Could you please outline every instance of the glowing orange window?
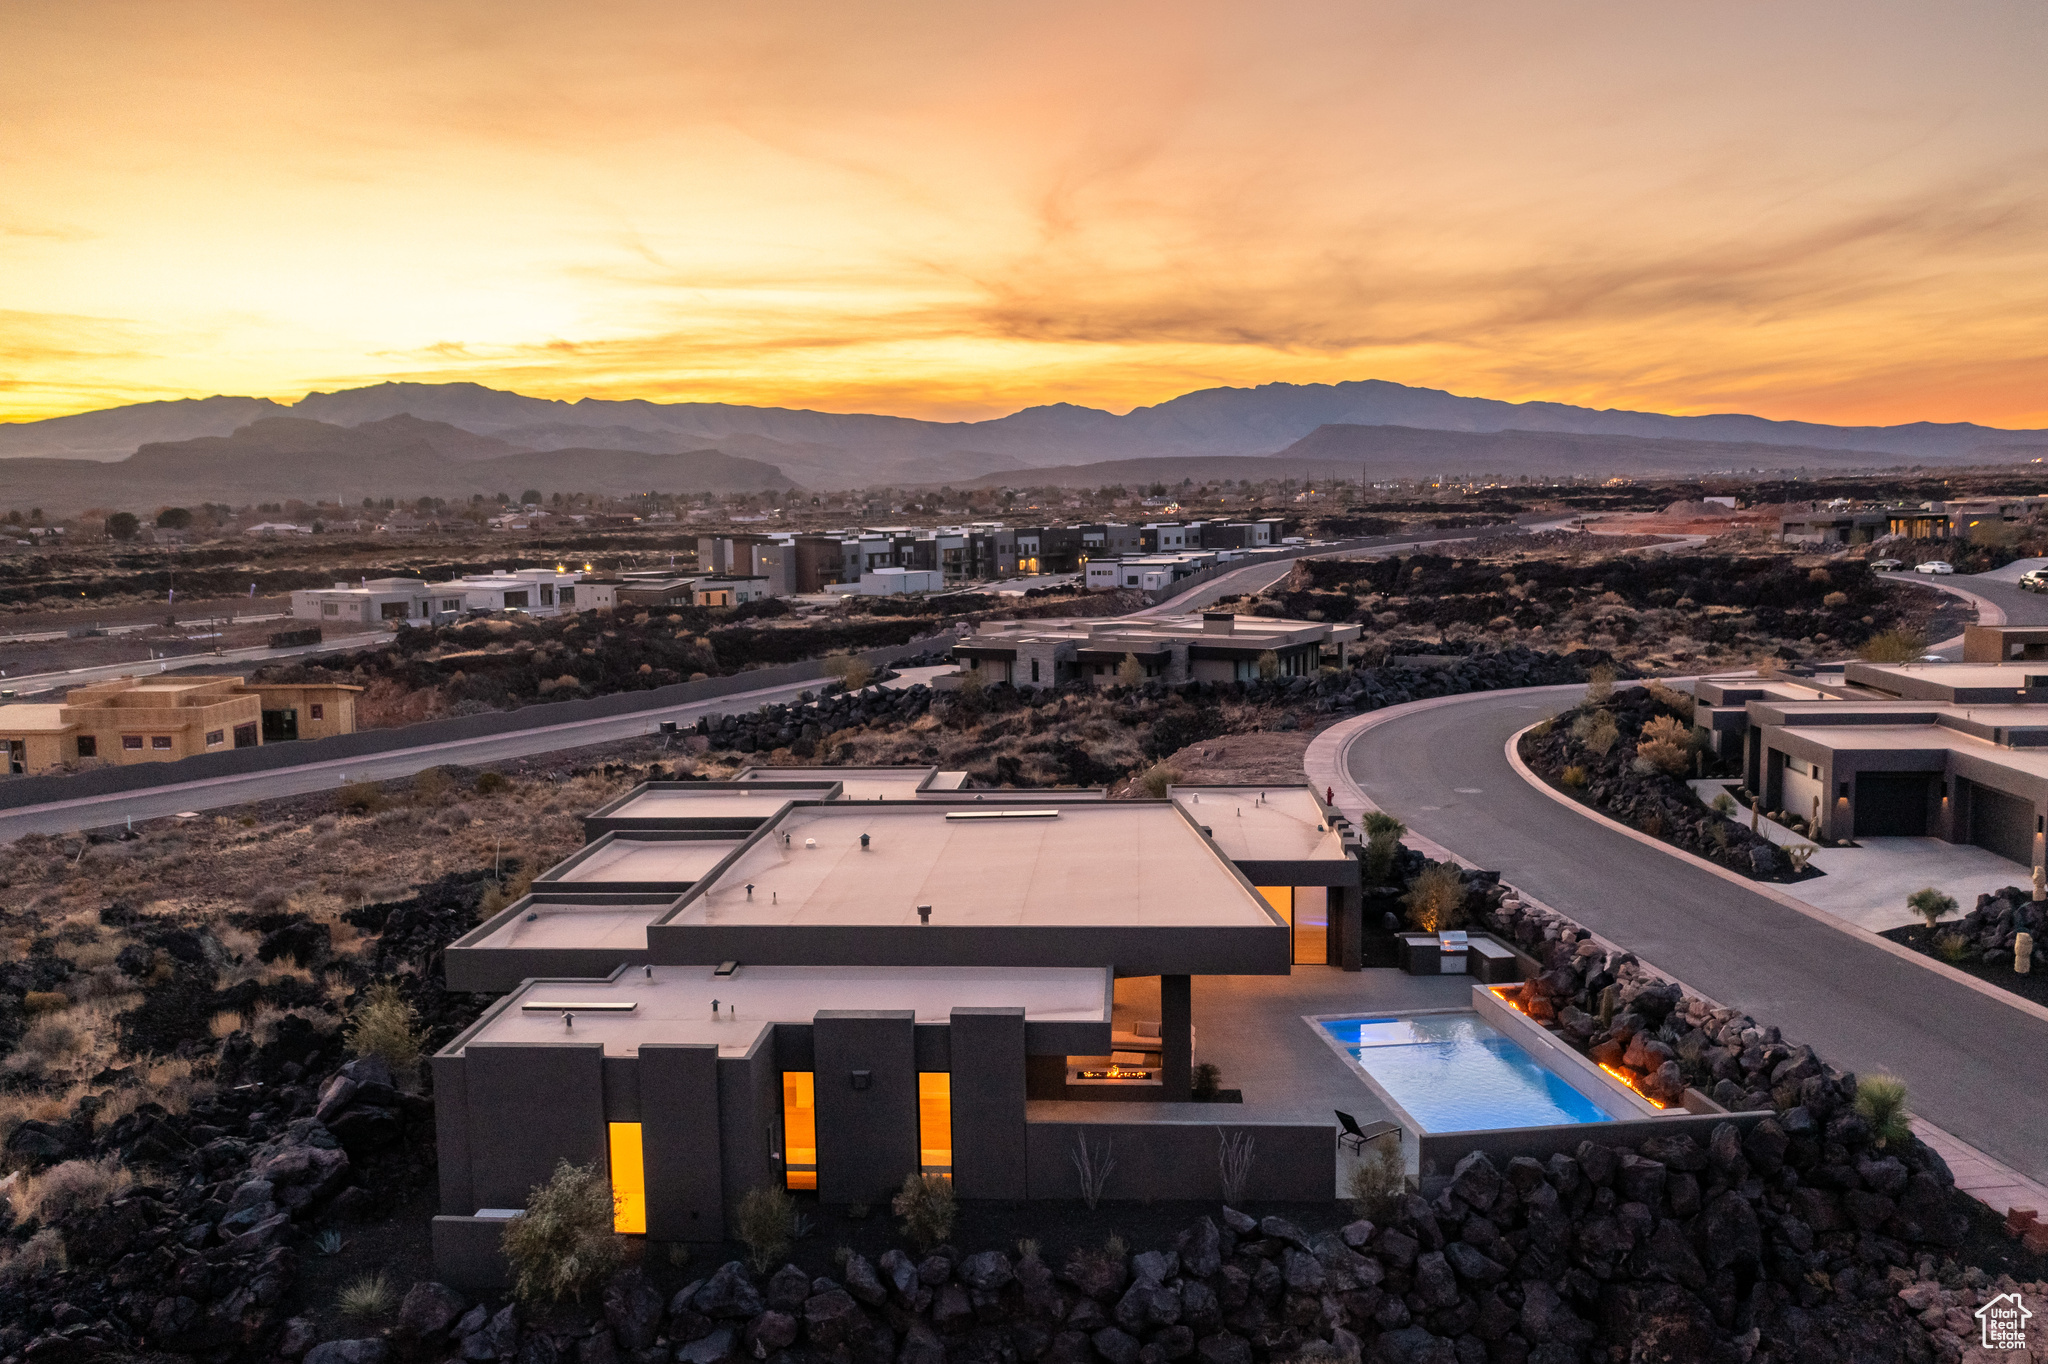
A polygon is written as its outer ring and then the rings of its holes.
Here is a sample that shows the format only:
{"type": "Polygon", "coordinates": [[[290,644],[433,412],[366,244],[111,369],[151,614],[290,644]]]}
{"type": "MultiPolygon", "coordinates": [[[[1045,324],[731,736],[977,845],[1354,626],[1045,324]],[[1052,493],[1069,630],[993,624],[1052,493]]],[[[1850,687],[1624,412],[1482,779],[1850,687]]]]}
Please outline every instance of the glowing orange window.
{"type": "Polygon", "coordinates": [[[614,1206],[614,1231],[623,1234],[645,1234],[647,1230],[645,1183],[641,1123],[609,1123],[610,1175],[614,1206]]]}
{"type": "Polygon", "coordinates": [[[920,1072],[918,1076],[919,1098],[920,1165],[923,1174],[936,1174],[952,1178],[952,1140],[950,1074],[945,1072],[920,1072]]]}
{"type": "Polygon", "coordinates": [[[783,1072],[784,1162],[786,1185],[789,1189],[815,1190],[817,1186],[817,1144],[814,1076],[811,1072],[783,1072]]]}

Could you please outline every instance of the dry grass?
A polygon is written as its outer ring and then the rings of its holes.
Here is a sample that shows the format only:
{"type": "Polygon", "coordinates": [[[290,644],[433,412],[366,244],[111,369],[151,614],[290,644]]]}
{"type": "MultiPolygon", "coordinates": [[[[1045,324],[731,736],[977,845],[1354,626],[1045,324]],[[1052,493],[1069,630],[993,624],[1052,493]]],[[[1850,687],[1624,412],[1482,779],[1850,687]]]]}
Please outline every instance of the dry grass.
{"type": "Polygon", "coordinates": [[[9,1278],[64,1266],[65,1258],[61,1236],[55,1229],[45,1228],[17,1248],[0,1244],[0,1277],[9,1278]]]}
{"type": "Polygon", "coordinates": [[[115,1156],[96,1161],[72,1160],[61,1163],[38,1175],[16,1174],[7,1193],[17,1219],[36,1218],[46,1223],[105,1205],[117,1193],[135,1183],[133,1175],[115,1156]]]}

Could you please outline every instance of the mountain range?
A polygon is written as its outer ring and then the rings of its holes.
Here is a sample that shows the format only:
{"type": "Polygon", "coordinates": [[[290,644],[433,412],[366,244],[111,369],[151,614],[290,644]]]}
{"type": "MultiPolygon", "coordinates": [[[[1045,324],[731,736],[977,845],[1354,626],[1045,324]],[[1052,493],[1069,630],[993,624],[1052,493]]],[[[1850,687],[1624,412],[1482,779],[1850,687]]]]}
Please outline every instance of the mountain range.
{"type": "Polygon", "coordinates": [[[134,405],[0,427],[8,505],[30,503],[30,488],[50,488],[37,504],[57,510],[80,492],[103,505],[113,489],[138,506],[158,495],[184,501],[519,491],[515,486],[600,491],[1064,482],[1094,484],[1168,475],[1163,466],[1130,473],[1123,465],[1178,462],[1191,477],[1195,461],[1275,459],[1223,477],[1310,473],[1397,478],[1445,472],[1598,476],[2016,462],[2040,455],[2048,433],[1963,423],[1846,427],[1733,414],[1686,416],[1476,398],[1379,381],[1205,389],[1121,415],[1068,403],[1033,407],[996,419],[966,423],[716,403],[540,399],[470,383],[391,383],[309,395],[293,403],[229,396],[134,405]]]}

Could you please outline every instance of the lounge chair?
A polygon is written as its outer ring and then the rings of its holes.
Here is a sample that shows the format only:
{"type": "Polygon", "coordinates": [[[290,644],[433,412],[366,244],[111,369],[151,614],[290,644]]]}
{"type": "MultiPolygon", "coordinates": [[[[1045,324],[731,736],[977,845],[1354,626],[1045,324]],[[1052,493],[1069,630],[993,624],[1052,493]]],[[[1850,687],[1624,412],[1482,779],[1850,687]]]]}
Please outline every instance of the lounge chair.
{"type": "Polygon", "coordinates": [[[1389,1135],[1398,1137],[1404,1129],[1392,1121],[1379,1121],[1362,1128],[1354,1116],[1341,1110],[1333,1110],[1343,1130],[1337,1136],[1341,1148],[1348,1143],[1361,1154],[1368,1143],[1389,1135]]]}

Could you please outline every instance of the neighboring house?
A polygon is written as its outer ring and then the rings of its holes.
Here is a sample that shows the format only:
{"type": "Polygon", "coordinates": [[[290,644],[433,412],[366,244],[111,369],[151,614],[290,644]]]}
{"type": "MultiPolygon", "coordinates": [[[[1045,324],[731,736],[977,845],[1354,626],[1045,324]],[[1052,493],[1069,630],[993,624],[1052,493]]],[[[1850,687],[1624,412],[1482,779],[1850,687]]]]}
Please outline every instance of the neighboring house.
{"type": "Polygon", "coordinates": [[[1175,683],[1190,681],[1247,681],[1261,676],[1262,662],[1270,653],[1276,676],[1301,676],[1325,665],[1344,667],[1363,627],[1356,625],[1287,620],[1212,611],[1196,615],[1137,620],[1059,620],[988,622],[953,648],[962,674],[972,672],[987,683],[1005,682],[1023,686],[1052,686],[1075,682],[1110,686],[1125,658],[1135,658],[1145,675],[1175,683]]]}
{"type": "Polygon", "coordinates": [[[1836,671],[1773,677],[1708,677],[1695,682],[1695,722],[1717,754],[1740,759],[1745,785],[1762,797],[1763,807],[1807,820],[1820,838],[1927,837],[1980,846],[2028,867],[2043,860],[2043,829],[2048,826],[2048,629],[1971,626],[1966,631],[1965,663],[1851,663],[1836,671]]]}
{"type": "Polygon", "coordinates": [[[522,569],[460,578],[436,586],[452,595],[454,590],[460,589],[466,610],[489,612],[516,610],[535,616],[553,616],[585,608],[577,601],[576,587],[582,573],[540,569],[522,569]]]}
{"type": "Polygon", "coordinates": [[[29,775],[91,765],[173,761],[197,754],[355,732],[355,696],[362,688],[335,684],[250,684],[240,677],[167,676],[124,678],[73,689],[62,703],[22,703],[0,706],[0,751],[5,751],[7,775],[29,775]]]}
{"type": "Polygon", "coordinates": [[[271,537],[290,535],[302,535],[311,534],[311,527],[288,523],[263,522],[246,527],[243,533],[249,535],[271,537]]]}
{"type": "Polygon", "coordinates": [[[292,615],[296,619],[333,625],[346,624],[376,625],[381,622],[439,622],[454,618],[464,609],[462,595],[448,584],[431,585],[420,579],[389,578],[365,581],[354,586],[340,581],[331,588],[295,591],[292,595],[292,615]]]}
{"type": "Polygon", "coordinates": [[[897,567],[879,567],[864,573],[858,584],[859,594],[869,596],[896,595],[942,591],[945,585],[945,574],[937,569],[912,569],[897,567]]]}

